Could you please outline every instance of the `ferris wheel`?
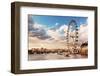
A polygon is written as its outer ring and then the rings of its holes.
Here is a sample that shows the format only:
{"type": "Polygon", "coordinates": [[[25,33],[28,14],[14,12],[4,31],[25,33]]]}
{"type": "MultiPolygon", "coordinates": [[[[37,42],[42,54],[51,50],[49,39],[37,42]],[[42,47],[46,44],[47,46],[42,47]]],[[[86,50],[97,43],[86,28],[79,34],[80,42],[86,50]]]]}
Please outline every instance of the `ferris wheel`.
{"type": "Polygon", "coordinates": [[[75,20],[71,20],[68,25],[67,33],[66,38],[67,42],[67,46],[69,50],[73,50],[73,53],[77,53],[78,49],[77,50],[78,44],[78,29],[79,31],[78,26],[75,20]]]}

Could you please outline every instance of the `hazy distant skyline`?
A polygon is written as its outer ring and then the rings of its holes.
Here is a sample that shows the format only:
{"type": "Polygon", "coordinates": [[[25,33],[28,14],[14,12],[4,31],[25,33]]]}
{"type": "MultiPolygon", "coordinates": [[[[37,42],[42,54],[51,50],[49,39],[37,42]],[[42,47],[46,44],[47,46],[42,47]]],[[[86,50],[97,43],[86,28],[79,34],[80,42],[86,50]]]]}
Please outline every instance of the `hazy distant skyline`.
{"type": "Polygon", "coordinates": [[[80,28],[79,33],[79,41],[81,42],[89,40],[87,39],[88,35],[87,36],[88,31],[87,26],[88,24],[87,19],[89,18],[85,17],[81,17],[67,16],[52,16],[36,15],[28,15],[28,30],[29,38],[28,36],[29,40],[29,49],[32,48],[42,48],[40,47],[49,48],[67,48],[66,45],[66,36],[65,31],[67,31],[68,25],[71,20],[75,20],[76,21],[79,28],[80,28]]]}

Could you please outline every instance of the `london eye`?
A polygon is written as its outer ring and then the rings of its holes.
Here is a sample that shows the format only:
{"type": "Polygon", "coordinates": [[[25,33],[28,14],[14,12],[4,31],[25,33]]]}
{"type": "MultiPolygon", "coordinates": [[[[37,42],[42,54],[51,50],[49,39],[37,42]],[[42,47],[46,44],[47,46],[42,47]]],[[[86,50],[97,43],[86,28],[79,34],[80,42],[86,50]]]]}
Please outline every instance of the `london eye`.
{"type": "Polygon", "coordinates": [[[73,53],[76,54],[78,51],[78,29],[79,31],[78,26],[75,20],[71,20],[68,25],[68,28],[66,37],[68,50],[69,50],[73,53]]]}

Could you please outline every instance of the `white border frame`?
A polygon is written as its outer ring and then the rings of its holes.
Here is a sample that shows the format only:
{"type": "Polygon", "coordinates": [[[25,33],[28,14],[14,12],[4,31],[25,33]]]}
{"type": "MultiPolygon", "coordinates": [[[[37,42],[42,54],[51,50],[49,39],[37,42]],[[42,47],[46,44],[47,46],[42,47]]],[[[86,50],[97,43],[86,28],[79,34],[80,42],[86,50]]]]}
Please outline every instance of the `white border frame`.
{"type": "Polygon", "coordinates": [[[62,9],[49,8],[33,7],[24,7],[24,6],[20,8],[20,19],[21,17],[20,24],[20,32],[21,30],[20,37],[20,68],[21,70],[30,69],[36,69],[51,68],[67,67],[84,66],[90,66],[94,65],[94,32],[90,32],[93,31],[94,31],[94,11],[91,10],[87,11],[89,10],[84,10],[68,9],[62,9]],[[88,58],[86,59],[76,59],[60,60],[53,60],[37,61],[28,61],[28,37],[27,39],[28,35],[28,22],[27,18],[28,20],[27,15],[29,14],[44,15],[53,15],[68,16],[77,16],[88,17],[88,29],[89,27],[88,32],[88,58]]]}

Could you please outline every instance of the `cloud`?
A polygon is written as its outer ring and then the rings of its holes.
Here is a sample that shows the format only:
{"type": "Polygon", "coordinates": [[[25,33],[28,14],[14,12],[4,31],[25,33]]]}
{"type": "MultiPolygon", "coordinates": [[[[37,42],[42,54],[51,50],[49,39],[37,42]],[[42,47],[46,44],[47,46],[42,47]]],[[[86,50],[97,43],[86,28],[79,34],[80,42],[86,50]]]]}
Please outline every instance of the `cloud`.
{"type": "Polygon", "coordinates": [[[30,23],[29,26],[29,36],[36,37],[43,40],[50,38],[51,38],[47,33],[45,27],[42,27],[44,26],[36,23],[34,23],[34,24],[30,26],[30,23]]]}
{"type": "Polygon", "coordinates": [[[57,26],[59,23],[54,24],[57,26]]]}
{"type": "Polygon", "coordinates": [[[58,40],[60,36],[59,37],[59,33],[53,30],[48,30],[47,33],[48,31],[48,35],[52,37],[53,39],[58,40]]]}
{"type": "Polygon", "coordinates": [[[66,31],[68,26],[64,24],[65,25],[59,26],[61,27],[57,30],[61,31],[64,31],[66,28],[66,31]]]}
{"type": "Polygon", "coordinates": [[[64,24],[65,25],[61,25],[58,29],[54,30],[50,29],[47,31],[48,35],[52,37],[53,39],[57,41],[57,40],[61,41],[59,40],[65,40],[66,38],[65,39],[66,33],[68,26],[64,24]]]}
{"type": "Polygon", "coordinates": [[[33,24],[34,24],[34,21],[31,14],[29,14],[28,17],[28,23],[33,24]]]}
{"type": "Polygon", "coordinates": [[[88,41],[88,26],[86,24],[82,24],[81,26],[80,24],[79,36],[79,42],[82,42],[80,43],[88,41]]]}
{"type": "Polygon", "coordinates": [[[32,18],[32,15],[29,14],[28,17],[28,30],[31,31],[33,29],[34,21],[32,18]]]}
{"type": "Polygon", "coordinates": [[[61,25],[59,28],[58,30],[57,28],[57,32],[58,32],[63,35],[66,35],[68,28],[68,26],[64,24],[65,25],[61,25]]]}
{"type": "Polygon", "coordinates": [[[39,24],[33,21],[35,20],[32,18],[32,15],[28,15],[28,30],[29,36],[33,37],[37,37],[37,38],[45,40],[46,39],[51,38],[46,32],[46,30],[44,26],[39,24]]]}

